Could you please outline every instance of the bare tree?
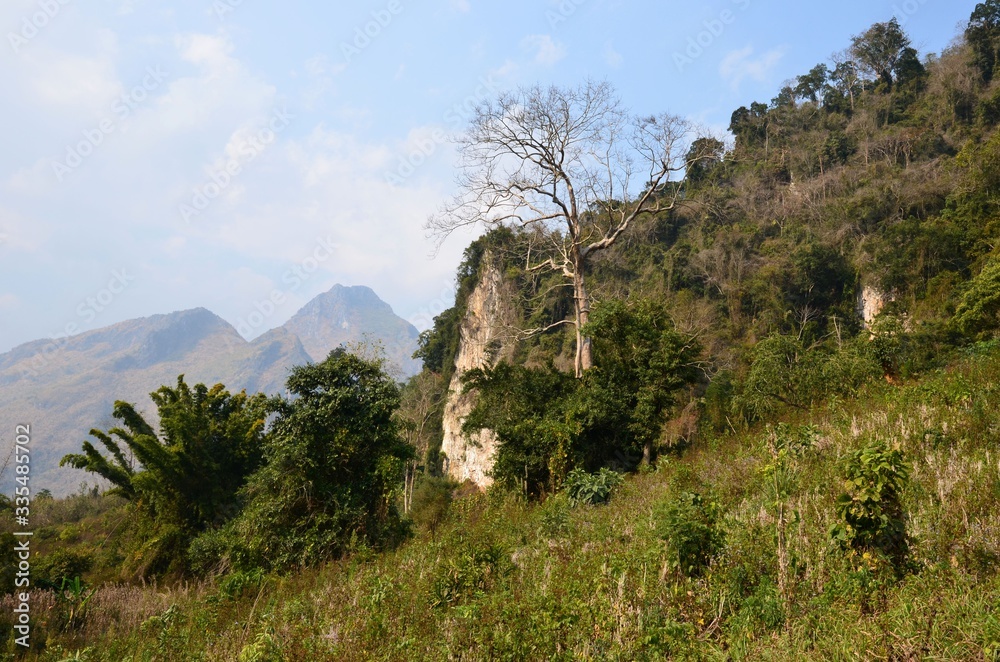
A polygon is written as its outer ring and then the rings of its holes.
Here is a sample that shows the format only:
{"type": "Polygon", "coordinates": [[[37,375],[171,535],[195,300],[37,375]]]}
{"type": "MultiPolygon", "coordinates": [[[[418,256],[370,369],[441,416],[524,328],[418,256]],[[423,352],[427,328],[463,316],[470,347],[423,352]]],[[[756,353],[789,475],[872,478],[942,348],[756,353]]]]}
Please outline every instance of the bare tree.
{"type": "Polygon", "coordinates": [[[496,99],[479,104],[467,131],[458,141],[463,159],[459,180],[460,193],[427,223],[430,231],[442,239],[459,227],[474,225],[541,228],[550,245],[526,260],[527,271],[549,270],[561,273],[573,287],[575,317],[555,323],[576,326],[576,376],[592,366],[590,340],[582,335],[589,316],[590,304],[585,281],[585,266],[589,257],[615,244],[639,217],[673,208],[682,194],[681,183],[673,180],[703,155],[688,155],[687,147],[694,136],[690,124],[672,115],[630,118],[608,83],[591,82],[574,89],[532,87],[502,94],[496,99]]]}
{"type": "Polygon", "coordinates": [[[447,390],[442,383],[443,377],[428,371],[423,371],[414,378],[414,382],[408,384],[402,389],[400,406],[395,415],[406,441],[415,451],[414,458],[406,462],[404,477],[404,513],[409,513],[411,509],[414,489],[419,467],[427,460],[428,452],[433,434],[431,423],[435,413],[439,411],[447,390]]]}

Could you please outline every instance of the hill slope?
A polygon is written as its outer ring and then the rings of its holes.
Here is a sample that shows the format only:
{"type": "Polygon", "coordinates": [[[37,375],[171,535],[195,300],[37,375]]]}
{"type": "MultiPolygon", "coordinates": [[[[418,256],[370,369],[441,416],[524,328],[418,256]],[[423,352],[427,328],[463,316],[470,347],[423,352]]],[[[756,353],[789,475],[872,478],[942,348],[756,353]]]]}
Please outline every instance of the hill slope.
{"type": "MultiPolygon", "coordinates": [[[[100,587],[74,646],[90,645],[94,661],[154,653],[164,659],[232,659],[269,655],[285,660],[458,659],[570,660],[575,659],[899,659],[989,660],[1000,650],[1000,468],[993,440],[1000,425],[1000,347],[995,343],[972,347],[947,369],[902,386],[876,382],[852,399],[788,418],[768,429],[714,436],[684,453],[663,457],[654,470],[627,478],[607,505],[570,507],[561,495],[540,504],[499,492],[458,497],[434,534],[427,528],[398,549],[378,555],[362,551],[342,561],[280,577],[239,573],[196,589],[100,587]],[[837,523],[845,456],[879,438],[901,451],[912,470],[901,491],[913,566],[902,578],[837,545],[829,531],[837,523]],[[697,546],[706,525],[718,536],[705,571],[687,578],[678,570],[675,539],[697,546]],[[697,509],[677,509],[695,494],[717,514],[700,520],[697,509]],[[792,441],[785,456],[775,455],[780,440],[792,441]]],[[[52,632],[58,622],[57,608],[37,621],[38,632],[52,632]]]]}

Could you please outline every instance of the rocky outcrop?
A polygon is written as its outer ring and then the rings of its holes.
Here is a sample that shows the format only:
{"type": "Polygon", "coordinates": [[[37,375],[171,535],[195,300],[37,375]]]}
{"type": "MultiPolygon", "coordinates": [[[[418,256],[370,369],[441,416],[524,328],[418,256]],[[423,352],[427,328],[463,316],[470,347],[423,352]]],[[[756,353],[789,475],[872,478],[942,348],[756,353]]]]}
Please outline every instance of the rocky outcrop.
{"type": "Polygon", "coordinates": [[[857,314],[862,319],[863,328],[869,329],[873,320],[880,314],[888,303],[892,300],[891,296],[874,287],[867,285],[863,285],[861,290],[858,295],[858,300],[856,306],[857,314]]]}
{"type": "Polygon", "coordinates": [[[510,348],[503,336],[503,329],[509,328],[511,322],[509,308],[512,297],[499,265],[488,251],[482,258],[479,280],[466,302],[466,311],[460,325],[460,344],[444,410],[442,452],[445,456],[445,472],[459,482],[469,481],[484,489],[493,483],[489,473],[493,465],[493,456],[497,447],[497,440],[492,431],[482,430],[467,436],[462,433],[462,423],[475,405],[476,393],[462,393],[461,378],[467,371],[494,365],[510,348]]]}

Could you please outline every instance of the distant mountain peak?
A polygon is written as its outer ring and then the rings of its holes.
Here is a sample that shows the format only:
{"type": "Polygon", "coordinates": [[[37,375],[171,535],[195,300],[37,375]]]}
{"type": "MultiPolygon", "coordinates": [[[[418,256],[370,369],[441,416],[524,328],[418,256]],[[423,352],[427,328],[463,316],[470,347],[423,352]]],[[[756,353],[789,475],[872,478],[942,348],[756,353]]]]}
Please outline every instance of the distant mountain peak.
{"type": "Polygon", "coordinates": [[[391,307],[385,302],[370,288],[366,286],[347,286],[336,284],[328,291],[318,295],[305,305],[296,315],[321,314],[333,311],[338,311],[357,308],[367,311],[377,311],[384,314],[394,315],[391,307]]]}
{"type": "MultiPolygon", "coordinates": [[[[329,352],[343,343],[381,342],[391,363],[401,375],[415,374],[421,366],[410,358],[416,348],[417,330],[399,316],[368,287],[337,285],[309,302],[285,325],[269,331],[248,343],[230,323],[203,307],[125,321],[60,340],[43,339],[22,345],[0,356],[0,430],[11,430],[19,422],[32,421],[39,452],[32,477],[55,493],[62,494],[81,477],[73,470],[56,466],[65,453],[78,452],[88,429],[113,425],[110,415],[115,399],[134,402],[149,415],[156,411],[148,395],[163,385],[175,384],[178,374],[184,374],[188,383],[223,384],[232,392],[282,393],[291,368],[325,359],[329,352]]],[[[9,491],[12,473],[0,480],[0,490],[9,491]]],[[[0,439],[0,455],[10,450],[9,437],[0,439]]]]}
{"type": "Polygon", "coordinates": [[[396,315],[389,304],[385,302],[368,286],[346,286],[337,284],[327,291],[315,297],[291,318],[283,327],[299,337],[307,353],[317,362],[322,361],[332,349],[347,344],[368,342],[376,340],[382,343],[387,359],[404,375],[415,374],[419,369],[420,363],[412,358],[419,333],[413,325],[396,315]]]}

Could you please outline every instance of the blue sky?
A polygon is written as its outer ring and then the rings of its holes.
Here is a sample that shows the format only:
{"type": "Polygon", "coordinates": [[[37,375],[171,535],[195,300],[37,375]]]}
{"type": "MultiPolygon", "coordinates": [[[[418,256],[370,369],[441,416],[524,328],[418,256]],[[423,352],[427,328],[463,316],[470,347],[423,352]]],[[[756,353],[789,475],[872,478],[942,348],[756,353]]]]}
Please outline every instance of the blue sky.
{"type": "Polygon", "coordinates": [[[941,52],[958,33],[976,4],[966,0],[845,0],[835,3],[723,0],[699,3],[645,0],[484,1],[458,0],[263,3],[258,0],[94,0],[6,0],[0,9],[3,148],[0,152],[0,353],[32,339],[75,333],[142,316],[204,305],[252,337],[281,324],[306,301],[337,283],[369,286],[420,329],[451,302],[454,270],[471,235],[455,234],[432,256],[434,244],[424,236],[423,223],[454,191],[455,153],[447,137],[462,129],[471,103],[520,84],[576,85],[590,77],[612,81],[626,106],[638,114],[669,112],[687,117],[719,133],[736,107],[774,97],[782,82],[812,68],[873,23],[897,16],[921,52],[941,52]]]}

